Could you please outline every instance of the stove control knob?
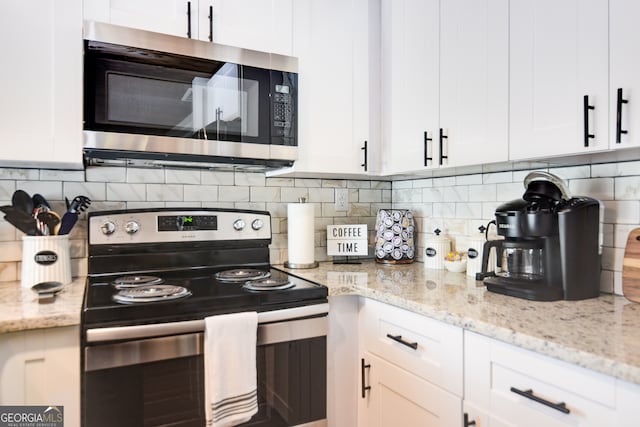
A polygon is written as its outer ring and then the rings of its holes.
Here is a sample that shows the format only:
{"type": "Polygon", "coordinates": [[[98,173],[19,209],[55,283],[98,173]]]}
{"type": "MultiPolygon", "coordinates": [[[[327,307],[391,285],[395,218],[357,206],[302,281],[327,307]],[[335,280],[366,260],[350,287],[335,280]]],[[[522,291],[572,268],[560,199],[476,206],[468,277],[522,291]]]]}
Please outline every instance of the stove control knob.
{"type": "Polygon", "coordinates": [[[110,235],[114,233],[116,229],[116,225],[112,222],[108,221],[103,224],[102,224],[100,228],[103,234],[106,235],[110,235]]]}
{"type": "Polygon", "coordinates": [[[138,222],[134,221],[128,221],[125,225],[125,230],[128,234],[132,235],[139,231],[140,226],[138,222]]]}
{"type": "Polygon", "coordinates": [[[233,228],[237,231],[240,231],[244,229],[246,225],[245,221],[241,219],[237,219],[233,224],[233,228]]]}
{"type": "Polygon", "coordinates": [[[252,223],[252,229],[258,231],[256,230],[260,230],[264,225],[264,222],[260,219],[255,219],[252,223]]]}

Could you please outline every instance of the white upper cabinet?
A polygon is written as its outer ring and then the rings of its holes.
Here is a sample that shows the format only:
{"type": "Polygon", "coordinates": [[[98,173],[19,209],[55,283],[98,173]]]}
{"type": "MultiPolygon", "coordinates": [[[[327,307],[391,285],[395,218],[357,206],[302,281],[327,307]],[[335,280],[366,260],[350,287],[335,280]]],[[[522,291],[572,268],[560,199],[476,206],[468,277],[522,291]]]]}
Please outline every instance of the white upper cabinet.
{"type": "Polygon", "coordinates": [[[294,5],[294,54],[298,59],[299,76],[298,103],[299,118],[298,125],[298,158],[293,167],[276,173],[294,173],[300,176],[307,174],[323,174],[368,175],[376,170],[376,127],[380,121],[375,119],[376,109],[379,103],[374,101],[377,91],[375,74],[378,66],[375,53],[376,41],[370,40],[376,31],[375,24],[379,11],[375,6],[375,0],[295,0],[294,5]]]}
{"type": "Polygon", "coordinates": [[[250,49],[287,55],[292,53],[292,0],[134,0],[84,0],[84,19],[91,20],[178,36],[208,41],[250,49]]]}
{"type": "Polygon", "coordinates": [[[381,40],[382,82],[382,142],[384,149],[382,161],[382,168],[385,173],[398,173],[439,167],[439,0],[382,0],[381,40]]]}
{"type": "Polygon", "coordinates": [[[608,0],[510,0],[510,159],[517,160],[596,151],[608,149],[608,0]]]}
{"type": "Polygon", "coordinates": [[[0,105],[0,138],[3,148],[0,158],[0,164],[70,168],[82,168],[82,0],[58,2],[39,0],[22,1],[13,0],[2,3],[3,9],[0,18],[0,37],[3,41],[3,64],[0,73],[0,90],[2,94],[0,105]]]}
{"type": "Polygon", "coordinates": [[[616,149],[640,145],[640,43],[638,43],[638,22],[640,22],[640,3],[636,0],[610,0],[610,95],[610,147],[616,149]]]}
{"type": "Polygon", "coordinates": [[[198,30],[199,24],[199,1],[174,0],[84,0],[84,19],[110,23],[116,25],[140,29],[178,36],[205,40],[206,34],[200,35],[198,30]]]}
{"type": "Polygon", "coordinates": [[[508,160],[508,85],[509,5],[508,0],[449,0],[440,2],[440,126],[443,136],[443,156],[447,157],[442,166],[463,166],[508,160]]]}
{"type": "MultiPolygon", "coordinates": [[[[292,15],[293,11],[292,0],[208,0],[205,8],[204,21],[206,26],[209,7],[213,9],[213,40],[218,43],[236,46],[261,51],[271,52],[286,55],[292,55],[292,15]]],[[[202,0],[200,6],[201,10],[203,6],[202,0]]]]}
{"type": "Polygon", "coordinates": [[[450,166],[460,166],[508,160],[508,0],[402,0],[383,0],[382,38],[383,138],[385,148],[383,166],[385,172],[400,173],[450,166]]]}

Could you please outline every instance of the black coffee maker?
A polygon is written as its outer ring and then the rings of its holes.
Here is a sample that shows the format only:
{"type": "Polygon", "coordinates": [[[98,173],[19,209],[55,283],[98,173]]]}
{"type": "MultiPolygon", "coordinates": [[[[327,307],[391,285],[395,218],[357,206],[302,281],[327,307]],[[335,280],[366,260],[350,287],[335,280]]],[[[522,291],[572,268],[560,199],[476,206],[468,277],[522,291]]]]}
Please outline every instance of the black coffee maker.
{"type": "Polygon", "coordinates": [[[495,213],[495,221],[498,235],[505,236],[504,240],[487,241],[484,246],[481,278],[489,291],[536,301],[575,300],[597,297],[599,293],[600,271],[600,204],[597,200],[586,197],[571,197],[563,181],[555,175],[544,172],[531,172],[525,179],[526,190],[522,198],[508,202],[498,207],[495,213]],[[497,253],[497,272],[487,273],[489,253],[493,247],[497,253]]]}

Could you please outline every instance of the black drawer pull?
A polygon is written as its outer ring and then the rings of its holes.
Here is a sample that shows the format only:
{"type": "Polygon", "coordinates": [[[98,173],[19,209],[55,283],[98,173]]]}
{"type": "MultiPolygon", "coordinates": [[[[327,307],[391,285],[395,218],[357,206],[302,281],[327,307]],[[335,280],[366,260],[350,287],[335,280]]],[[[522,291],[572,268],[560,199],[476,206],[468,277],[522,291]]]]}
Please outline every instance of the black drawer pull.
{"type": "Polygon", "coordinates": [[[363,399],[366,398],[366,391],[370,390],[372,386],[366,386],[365,373],[366,369],[371,367],[371,365],[365,363],[365,359],[361,357],[361,396],[363,399]]]}
{"type": "Polygon", "coordinates": [[[476,421],[474,420],[469,420],[469,415],[466,413],[464,413],[463,416],[463,427],[467,427],[471,426],[476,425],[476,421]]]}
{"type": "Polygon", "coordinates": [[[622,130],[622,105],[629,103],[628,99],[623,99],[623,89],[618,87],[617,91],[616,114],[616,144],[621,144],[622,135],[628,133],[627,130],[622,130]]]}
{"type": "Polygon", "coordinates": [[[444,147],[444,143],[443,142],[446,138],[448,142],[448,136],[444,134],[443,128],[439,128],[439,151],[440,149],[439,156],[439,165],[443,165],[443,161],[445,158],[448,162],[448,149],[447,151],[447,155],[443,154],[444,147]]]}
{"type": "Polygon", "coordinates": [[[361,148],[361,150],[363,150],[364,161],[361,165],[361,167],[363,167],[364,172],[367,172],[368,170],[368,158],[367,160],[368,154],[368,144],[366,140],[365,139],[364,144],[361,148]]]}
{"type": "Polygon", "coordinates": [[[403,340],[401,335],[396,335],[396,336],[389,334],[385,335],[391,339],[397,342],[413,349],[416,350],[418,346],[418,342],[408,342],[404,340],[403,340]]]}
{"type": "Polygon", "coordinates": [[[213,42],[213,6],[209,6],[209,13],[208,17],[209,23],[209,36],[208,38],[210,42],[213,42]]]}
{"type": "Polygon", "coordinates": [[[514,387],[510,387],[510,391],[534,401],[549,407],[566,414],[570,414],[570,410],[566,406],[565,402],[554,403],[534,395],[534,391],[530,389],[523,391],[518,389],[514,387]]]}
{"type": "Polygon", "coordinates": [[[428,162],[433,160],[433,158],[429,156],[428,155],[428,146],[429,142],[432,142],[432,138],[428,138],[428,132],[424,130],[424,165],[425,167],[429,166],[428,162]]]}
{"type": "Polygon", "coordinates": [[[589,99],[588,95],[584,95],[583,100],[583,105],[584,127],[584,146],[589,148],[589,140],[595,138],[595,135],[589,133],[589,111],[595,109],[595,106],[589,104],[589,99]]]}
{"type": "Polygon", "coordinates": [[[187,37],[190,39],[192,37],[191,24],[191,20],[192,16],[191,11],[191,1],[188,1],[187,4],[187,37]]]}

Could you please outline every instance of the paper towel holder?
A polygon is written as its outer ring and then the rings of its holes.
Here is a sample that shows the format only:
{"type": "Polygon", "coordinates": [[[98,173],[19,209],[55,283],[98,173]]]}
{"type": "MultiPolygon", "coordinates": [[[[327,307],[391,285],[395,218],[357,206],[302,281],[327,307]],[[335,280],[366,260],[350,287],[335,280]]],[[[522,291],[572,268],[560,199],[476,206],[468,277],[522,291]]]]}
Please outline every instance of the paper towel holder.
{"type": "MultiPolygon", "coordinates": [[[[286,268],[293,269],[310,269],[315,268],[319,266],[319,264],[316,260],[310,263],[293,263],[289,261],[285,261],[284,263],[284,267],[286,268]]],[[[306,203],[306,198],[301,196],[298,200],[299,203],[306,203]]]]}

